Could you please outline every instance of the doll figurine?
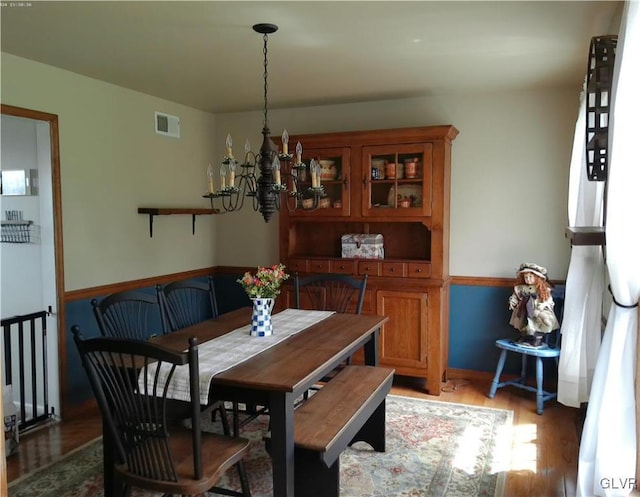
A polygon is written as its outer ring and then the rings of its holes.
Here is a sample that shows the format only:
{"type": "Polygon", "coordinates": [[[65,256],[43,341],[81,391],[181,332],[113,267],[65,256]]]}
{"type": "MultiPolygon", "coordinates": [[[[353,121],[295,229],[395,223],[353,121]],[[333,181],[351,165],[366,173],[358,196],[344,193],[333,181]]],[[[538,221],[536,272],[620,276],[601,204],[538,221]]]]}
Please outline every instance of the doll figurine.
{"type": "Polygon", "coordinates": [[[548,281],[546,268],[533,263],[522,263],[519,268],[517,275],[517,282],[509,299],[509,308],[512,312],[510,324],[520,331],[521,337],[520,341],[538,345],[542,344],[542,337],[546,334],[559,328],[559,323],[554,311],[554,302],[551,296],[551,286],[548,281]]]}

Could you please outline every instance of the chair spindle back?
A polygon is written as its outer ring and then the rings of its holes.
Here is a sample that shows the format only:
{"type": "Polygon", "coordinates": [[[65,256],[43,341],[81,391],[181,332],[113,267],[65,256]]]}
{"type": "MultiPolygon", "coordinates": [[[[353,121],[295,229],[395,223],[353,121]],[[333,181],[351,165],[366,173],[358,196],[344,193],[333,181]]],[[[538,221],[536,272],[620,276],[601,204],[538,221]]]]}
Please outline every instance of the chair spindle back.
{"type": "Polygon", "coordinates": [[[112,294],[99,301],[94,298],[91,302],[96,320],[103,336],[140,340],[144,341],[155,335],[164,334],[167,330],[167,324],[160,305],[159,287],[156,287],[156,294],[152,295],[139,291],[125,291],[112,294]]]}
{"type": "Polygon", "coordinates": [[[172,331],[188,327],[198,323],[218,316],[218,311],[214,288],[213,279],[209,277],[207,283],[190,280],[170,283],[163,287],[160,294],[161,304],[166,315],[169,326],[172,331]]]}
{"type": "Polygon", "coordinates": [[[172,419],[169,414],[172,412],[167,395],[176,367],[183,366],[190,367],[190,376],[193,455],[193,476],[195,480],[202,478],[202,462],[200,444],[200,431],[197,339],[191,338],[187,352],[176,353],[150,343],[136,340],[102,337],[83,339],[78,327],[73,326],[74,339],[100,408],[103,420],[108,426],[115,446],[118,463],[124,466],[124,471],[139,478],[165,482],[178,482],[178,475],[169,443],[172,419]],[[168,368],[169,373],[166,383],[160,383],[156,368],[168,368]]]}
{"type": "Polygon", "coordinates": [[[330,310],[340,313],[352,312],[359,315],[362,310],[367,280],[367,274],[361,280],[346,275],[334,274],[326,274],[301,277],[296,273],[294,277],[295,301],[295,308],[309,308],[315,310],[330,310]]]}

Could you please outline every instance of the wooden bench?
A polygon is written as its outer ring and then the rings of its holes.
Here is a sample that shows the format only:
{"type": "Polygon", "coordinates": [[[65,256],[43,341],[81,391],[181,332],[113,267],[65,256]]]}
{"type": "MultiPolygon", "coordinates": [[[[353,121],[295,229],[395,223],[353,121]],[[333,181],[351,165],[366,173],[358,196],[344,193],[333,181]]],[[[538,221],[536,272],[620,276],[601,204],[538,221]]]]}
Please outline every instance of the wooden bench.
{"type": "Polygon", "coordinates": [[[385,452],[385,399],[391,388],[394,373],[393,369],[369,366],[348,365],[297,409],[294,414],[295,468],[295,497],[338,497],[340,492],[339,463],[340,454],[349,446],[358,441],[367,442],[375,451],[385,452]]]}

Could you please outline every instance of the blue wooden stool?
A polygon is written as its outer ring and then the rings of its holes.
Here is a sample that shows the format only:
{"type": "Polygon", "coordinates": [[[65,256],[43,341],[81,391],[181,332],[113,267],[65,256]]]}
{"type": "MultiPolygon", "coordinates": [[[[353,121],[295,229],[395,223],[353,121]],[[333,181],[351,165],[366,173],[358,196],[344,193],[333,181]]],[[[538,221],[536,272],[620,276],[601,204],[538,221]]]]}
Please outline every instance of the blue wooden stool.
{"type": "MultiPolygon", "coordinates": [[[[534,347],[523,344],[510,339],[500,339],[495,342],[496,347],[502,349],[496,369],[496,373],[489,392],[489,398],[494,398],[498,388],[506,386],[512,386],[536,393],[537,401],[537,414],[542,415],[545,402],[557,397],[557,392],[548,392],[543,389],[543,360],[553,358],[558,367],[560,352],[560,330],[556,330],[545,337],[546,341],[539,347],[534,347]],[[500,382],[500,378],[507,356],[507,352],[514,352],[522,355],[522,365],[520,377],[514,380],[500,382]],[[536,357],[536,388],[526,384],[527,362],[528,357],[536,357]]],[[[564,299],[564,286],[557,286],[552,293],[554,299],[556,315],[560,318],[562,314],[564,299]]]]}

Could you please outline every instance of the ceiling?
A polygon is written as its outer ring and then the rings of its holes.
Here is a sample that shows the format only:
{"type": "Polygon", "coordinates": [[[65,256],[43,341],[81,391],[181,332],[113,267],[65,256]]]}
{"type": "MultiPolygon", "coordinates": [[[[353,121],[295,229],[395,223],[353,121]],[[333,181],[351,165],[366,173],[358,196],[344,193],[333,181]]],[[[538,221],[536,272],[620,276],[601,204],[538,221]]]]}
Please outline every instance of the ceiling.
{"type": "Polygon", "coordinates": [[[263,109],[263,36],[251,30],[254,23],[274,23],[280,27],[268,40],[268,95],[270,108],[322,105],[456,93],[476,93],[565,86],[580,88],[584,75],[591,36],[609,34],[621,12],[621,2],[609,1],[408,1],[288,1],[193,1],[31,2],[1,2],[1,47],[2,51],[200,109],[216,113],[263,109]]]}

